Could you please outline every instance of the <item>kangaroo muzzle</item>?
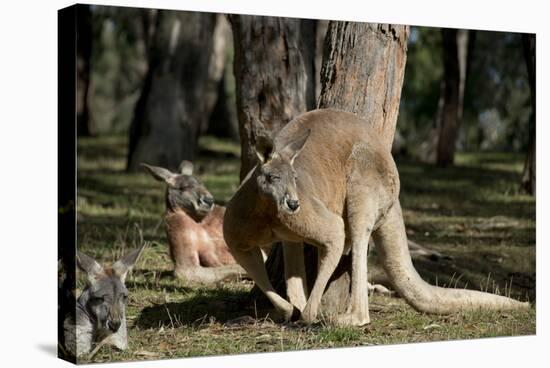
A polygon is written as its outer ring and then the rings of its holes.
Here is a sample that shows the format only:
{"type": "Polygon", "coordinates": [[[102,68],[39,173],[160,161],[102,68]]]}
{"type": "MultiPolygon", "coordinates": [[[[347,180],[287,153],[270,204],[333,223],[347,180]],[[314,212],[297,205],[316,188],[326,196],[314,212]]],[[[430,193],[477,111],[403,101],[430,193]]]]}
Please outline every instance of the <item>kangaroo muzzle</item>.
{"type": "Polygon", "coordinates": [[[207,196],[202,196],[199,201],[201,205],[203,205],[210,208],[213,206],[214,202],[214,201],[213,197],[207,196]]]}
{"type": "Polygon", "coordinates": [[[292,194],[287,192],[283,197],[282,202],[282,208],[287,212],[291,214],[295,214],[300,208],[300,202],[296,194],[292,195],[292,194]]]}
{"type": "Polygon", "coordinates": [[[286,205],[290,210],[294,212],[298,210],[300,206],[300,204],[298,200],[288,199],[286,201],[286,205]]]}
{"type": "Polygon", "coordinates": [[[121,325],[121,320],[111,320],[107,322],[107,325],[108,329],[114,333],[117,332],[121,325]]]}

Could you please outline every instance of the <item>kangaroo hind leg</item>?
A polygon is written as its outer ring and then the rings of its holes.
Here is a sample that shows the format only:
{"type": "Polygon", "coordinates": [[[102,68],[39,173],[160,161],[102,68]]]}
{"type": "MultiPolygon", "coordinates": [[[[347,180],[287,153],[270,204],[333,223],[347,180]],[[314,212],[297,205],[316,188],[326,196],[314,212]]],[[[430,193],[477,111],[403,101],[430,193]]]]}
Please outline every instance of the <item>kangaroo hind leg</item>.
{"type": "Polygon", "coordinates": [[[351,287],[350,304],[346,313],[338,316],[336,321],[338,324],[359,326],[370,323],[370,319],[368,307],[369,287],[367,276],[368,272],[367,260],[369,239],[378,219],[381,208],[381,200],[387,196],[380,179],[379,158],[368,147],[365,143],[359,142],[354,146],[348,162],[348,176],[346,186],[346,201],[348,228],[347,235],[351,244],[352,259],[351,272],[351,287]]]}
{"type": "Polygon", "coordinates": [[[319,265],[317,276],[305,307],[302,312],[302,318],[304,322],[311,323],[316,319],[321,301],[322,296],[329,280],[336,268],[341,258],[344,249],[345,235],[344,221],[341,217],[329,211],[323,203],[312,196],[307,202],[307,208],[303,208],[302,211],[311,211],[312,217],[316,219],[315,226],[304,231],[305,239],[318,248],[319,265]]]}
{"type": "Polygon", "coordinates": [[[284,268],[288,299],[290,303],[297,307],[301,312],[304,308],[307,301],[307,282],[304,259],[304,248],[303,243],[297,243],[285,241],[283,244],[284,268]]]}
{"type": "Polygon", "coordinates": [[[376,221],[377,206],[369,187],[363,183],[357,182],[354,177],[359,175],[352,175],[352,180],[348,181],[348,193],[346,201],[347,208],[348,232],[347,232],[351,245],[352,258],[351,273],[351,288],[350,303],[347,311],[337,317],[337,323],[343,325],[348,325],[361,326],[369,323],[370,319],[368,307],[369,287],[367,277],[367,262],[368,244],[371,233],[376,221]]]}

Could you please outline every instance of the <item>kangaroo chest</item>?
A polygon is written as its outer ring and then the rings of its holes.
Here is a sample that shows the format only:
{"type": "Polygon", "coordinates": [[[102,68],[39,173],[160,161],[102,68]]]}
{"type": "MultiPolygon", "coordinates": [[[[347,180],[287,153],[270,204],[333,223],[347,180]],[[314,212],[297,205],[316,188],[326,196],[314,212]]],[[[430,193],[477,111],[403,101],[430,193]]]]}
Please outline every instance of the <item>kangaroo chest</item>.
{"type": "Polygon", "coordinates": [[[201,222],[197,222],[182,211],[177,211],[172,213],[167,214],[165,218],[168,233],[170,238],[177,238],[181,241],[188,242],[191,244],[202,244],[206,245],[211,243],[215,243],[223,240],[223,238],[221,222],[214,218],[204,218],[201,222]]]}
{"type": "Polygon", "coordinates": [[[300,236],[285,226],[281,224],[282,225],[276,225],[272,227],[271,231],[275,238],[277,238],[273,240],[281,241],[298,242],[299,242],[303,241],[303,237],[300,236]]]}

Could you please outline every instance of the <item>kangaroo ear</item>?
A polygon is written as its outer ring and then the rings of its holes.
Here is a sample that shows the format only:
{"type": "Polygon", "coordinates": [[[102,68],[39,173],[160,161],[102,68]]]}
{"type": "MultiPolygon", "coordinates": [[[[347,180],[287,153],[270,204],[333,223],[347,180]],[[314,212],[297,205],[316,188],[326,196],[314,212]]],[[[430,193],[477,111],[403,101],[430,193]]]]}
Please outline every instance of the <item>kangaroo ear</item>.
{"type": "Polygon", "coordinates": [[[193,165],[190,161],[184,160],[180,163],[179,168],[179,170],[178,170],[181,175],[192,175],[193,173],[194,166],[193,165]]]}
{"type": "Polygon", "coordinates": [[[268,137],[264,136],[260,136],[256,138],[256,146],[255,146],[257,158],[261,164],[265,163],[270,159],[273,152],[273,144],[272,140],[268,137]]]}
{"type": "Polygon", "coordinates": [[[87,274],[88,281],[90,284],[94,284],[100,276],[104,274],[104,269],[96,260],[82,252],[78,250],[77,257],[77,264],[79,268],[87,274]]]}
{"type": "Polygon", "coordinates": [[[145,243],[140,247],[133,250],[124,256],[113,264],[112,268],[116,276],[118,276],[124,284],[128,272],[133,268],[133,267],[141,254],[147,243],[145,243]]]}
{"type": "Polygon", "coordinates": [[[281,152],[281,155],[289,159],[290,163],[293,164],[295,159],[299,154],[302,150],[306,142],[310,135],[311,131],[309,128],[307,131],[284,147],[281,152]]]}
{"type": "Polygon", "coordinates": [[[153,166],[143,163],[139,164],[146,169],[155,179],[166,182],[168,185],[172,185],[176,182],[175,181],[176,174],[175,174],[170,171],[166,169],[161,167],[153,166]]]}
{"type": "Polygon", "coordinates": [[[273,140],[271,133],[260,120],[255,120],[252,125],[253,131],[252,139],[255,147],[256,154],[260,164],[264,164],[270,159],[274,149],[274,145],[273,140]]]}

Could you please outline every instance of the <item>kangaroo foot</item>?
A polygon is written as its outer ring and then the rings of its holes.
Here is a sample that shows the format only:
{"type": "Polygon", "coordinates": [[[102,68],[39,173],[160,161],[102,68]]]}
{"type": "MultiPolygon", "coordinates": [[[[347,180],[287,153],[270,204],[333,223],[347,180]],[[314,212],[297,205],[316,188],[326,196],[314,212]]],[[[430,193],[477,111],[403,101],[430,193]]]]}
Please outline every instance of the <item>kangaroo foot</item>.
{"type": "Polygon", "coordinates": [[[285,322],[295,322],[300,319],[301,311],[293,305],[289,303],[283,307],[279,307],[275,308],[275,310],[285,322]]]}
{"type": "Polygon", "coordinates": [[[309,304],[308,303],[301,313],[301,317],[300,318],[303,322],[307,324],[311,324],[315,321],[317,314],[316,312],[312,311],[309,304]]]}
{"type": "Polygon", "coordinates": [[[336,325],[341,326],[363,326],[370,323],[370,318],[368,314],[358,313],[346,313],[337,315],[334,321],[336,325]]]}

